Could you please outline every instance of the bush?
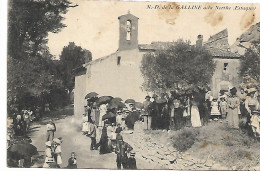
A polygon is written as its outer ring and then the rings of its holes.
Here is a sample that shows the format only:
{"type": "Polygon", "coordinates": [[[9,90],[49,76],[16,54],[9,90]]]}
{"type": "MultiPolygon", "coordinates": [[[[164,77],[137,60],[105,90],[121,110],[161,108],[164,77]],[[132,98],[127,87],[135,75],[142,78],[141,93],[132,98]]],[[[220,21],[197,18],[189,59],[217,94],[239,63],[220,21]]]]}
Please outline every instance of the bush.
{"type": "Polygon", "coordinates": [[[177,134],[178,135],[171,138],[173,141],[173,146],[179,151],[183,152],[189,149],[194,144],[197,139],[198,134],[199,136],[199,131],[193,128],[194,129],[187,129],[179,130],[181,131],[177,134]]]}

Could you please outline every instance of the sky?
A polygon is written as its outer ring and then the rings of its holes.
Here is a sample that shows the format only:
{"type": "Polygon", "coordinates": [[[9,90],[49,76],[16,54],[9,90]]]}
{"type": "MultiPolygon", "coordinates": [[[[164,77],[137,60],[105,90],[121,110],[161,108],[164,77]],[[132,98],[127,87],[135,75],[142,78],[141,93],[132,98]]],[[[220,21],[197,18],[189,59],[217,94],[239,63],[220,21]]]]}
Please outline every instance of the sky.
{"type": "Polygon", "coordinates": [[[260,22],[260,4],[217,4],[195,3],[186,3],[182,2],[169,4],[169,2],[135,2],[101,1],[73,0],[73,4],[78,4],[78,7],[74,8],[70,8],[68,12],[64,16],[65,18],[63,22],[68,26],[62,29],[62,31],[58,33],[50,33],[48,37],[49,41],[48,43],[51,53],[58,59],[64,46],[68,46],[69,42],[74,42],[79,46],[92,52],[93,60],[113,53],[118,49],[119,31],[119,27],[118,16],[123,15],[128,13],[128,11],[139,18],[138,35],[139,44],[148,44],[154,41],[173,41],[180,38],[191,41],[191,43],[195,43],[198,34],[202,34],[205,42],[211,36],[227,28],[229,36],[229,42],[231,46],[238,37],[250,27],[250,25],[260,22]],[[156,5],[164,5],[177,7],[179,5],[202,5],[202,7],[212,6],[213,10],[208,10],[171,9],[167,10],[163,9],[147,9],[149,4],[154,7],[156,5]],[[234,10],[235,6],[248,7],[256,7],[256,10],[234,10]],[[216,9],[216,6],[225,7],[222,9],[216,9]]]}

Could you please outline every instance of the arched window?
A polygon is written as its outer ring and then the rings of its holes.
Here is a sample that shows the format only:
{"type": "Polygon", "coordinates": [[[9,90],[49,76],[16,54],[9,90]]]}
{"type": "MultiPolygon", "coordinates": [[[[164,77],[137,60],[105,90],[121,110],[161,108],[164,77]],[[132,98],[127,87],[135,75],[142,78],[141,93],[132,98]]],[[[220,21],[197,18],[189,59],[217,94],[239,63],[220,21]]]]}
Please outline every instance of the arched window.
{"type": "Polygon", "coordinates": [[[132,25],[130,20],[127,20],[126,27],[127,28],[126,31],[127,31],[126,40],[130,40],[131,38],[131,33],[132,25]]]}

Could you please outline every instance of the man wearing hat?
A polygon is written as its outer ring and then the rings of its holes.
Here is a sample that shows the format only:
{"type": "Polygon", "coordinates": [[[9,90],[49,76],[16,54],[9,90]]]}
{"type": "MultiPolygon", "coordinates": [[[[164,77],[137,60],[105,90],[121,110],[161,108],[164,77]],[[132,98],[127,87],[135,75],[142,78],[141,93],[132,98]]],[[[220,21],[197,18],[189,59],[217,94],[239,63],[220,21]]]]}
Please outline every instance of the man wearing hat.
{"type": "Polygon", "coordinates": [[[127,165],[127,169],[134,170],[136,170],[137,169],[135,156],[135,152],[131,152],[130,155],[129,159],[128,157],[127,165]]]}
{"type": "Polygon", "coordinates": [[[151,108],[152,102],[150,100],[151,97],[148,95],[144,98],[146,99],[143,103],[144,108],[143,109],[143,115],[144,119],[145,129],[150,129],[151,127],[152,116],[151,115],[151,108]]]}
{"type": "Polygon", "coordinates": [[[97,149],[96,144],[96,128],[95,121],[92,121],[94,122],[90,124],[90,133],[91,143],[90,150],[96,150],[97,149]]]}
{"type": "Polygon", "coordinates": [[[155,93],[152,97],[153,98],[153,102],[151,103],[150,110],[151,119],[150,124],[150,128],[155,129],[159,128],[158,127],[158,125],[157,121],[158,123],[159,107],[157,101],[158,97],[155,93]]]}
{"type": "Polygon", "coordinates": [[[128,153],[133,149],[129,144],[123,141],[123,138],[122,138],[118,140],[118,143],[116,147],[116,151],[115,151],[117,155],[116,164],[117,162],[117,168],[120,169],[121,169],[121,164],[123,167],[123,169],[127,169],[127,163],[128,159],[127,154],[128,153]]]}

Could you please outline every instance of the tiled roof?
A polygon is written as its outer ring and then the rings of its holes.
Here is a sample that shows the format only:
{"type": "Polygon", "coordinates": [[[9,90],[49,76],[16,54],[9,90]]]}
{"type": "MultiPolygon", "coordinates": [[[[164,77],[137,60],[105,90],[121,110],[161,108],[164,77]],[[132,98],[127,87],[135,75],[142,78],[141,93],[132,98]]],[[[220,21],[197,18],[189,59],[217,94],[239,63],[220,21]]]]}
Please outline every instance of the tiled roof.
{"type": "Polygon", "coordinates": [[[170,46],[175,44],[173,43],[175,42],[153,42],[150,44],[139,44],[138,46],[140,50],[152,50],[165,49],[170,46]]]}
{"type": "Polygon", "coordinates": [[[226,58],[224,57],[232,58],[236,58],[240,57],[240,55],[236,53],[232,53],[231,51],[227,50],[220,49],[216,48],[207,48],[207,49],[212,56],[215,57],[222,57],[226,58]]]}
{"type": "Polygon", "coordinates": [[[211,35],[207,42],[203,43],[205,44],[207,44],[220,40],[221,39],[228,38],[228,31],[229,30],[225,29],[216,34],[212,36],[211,35]]]}

